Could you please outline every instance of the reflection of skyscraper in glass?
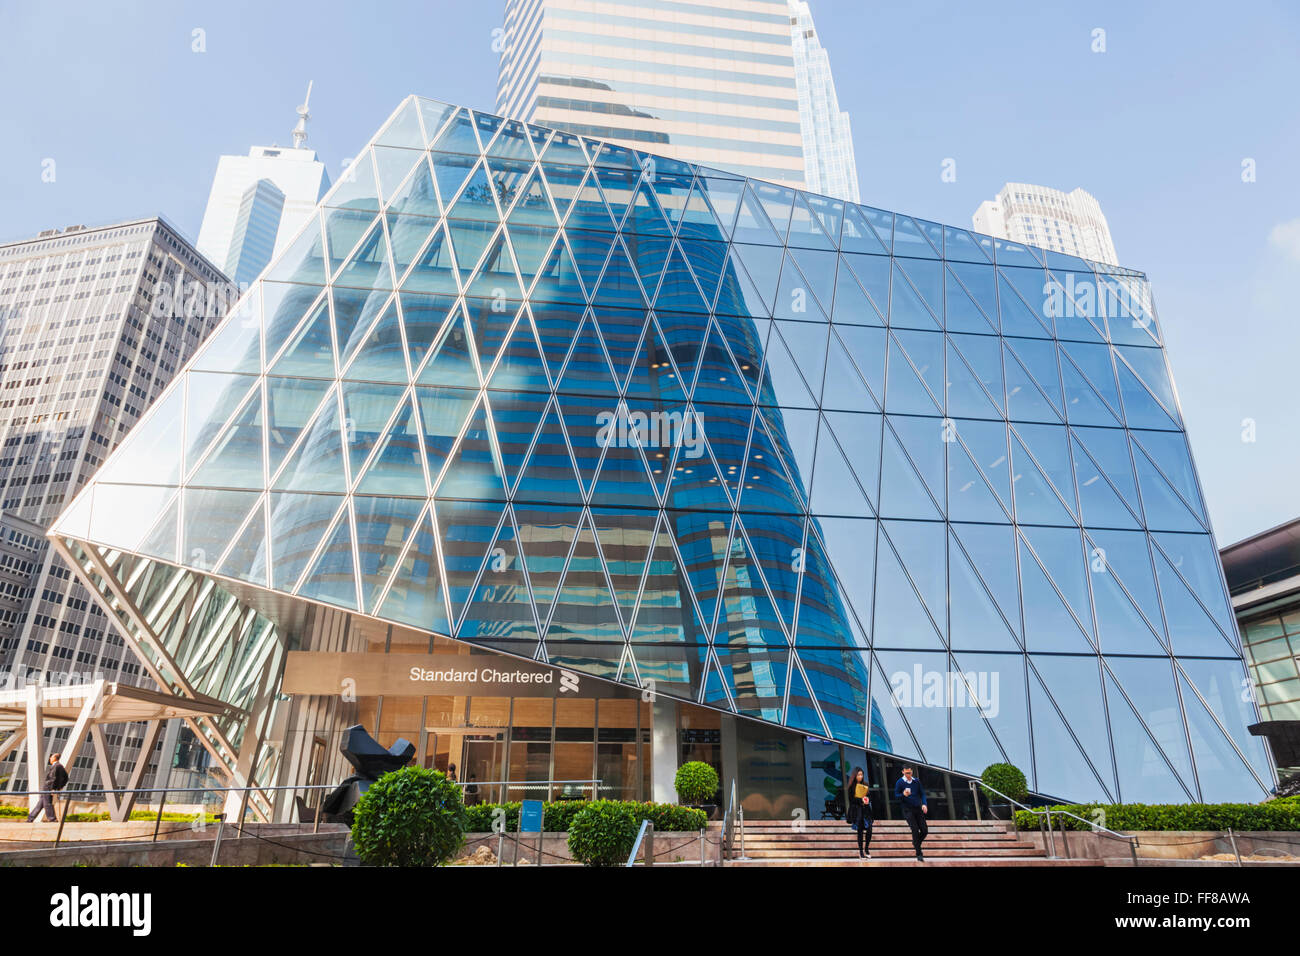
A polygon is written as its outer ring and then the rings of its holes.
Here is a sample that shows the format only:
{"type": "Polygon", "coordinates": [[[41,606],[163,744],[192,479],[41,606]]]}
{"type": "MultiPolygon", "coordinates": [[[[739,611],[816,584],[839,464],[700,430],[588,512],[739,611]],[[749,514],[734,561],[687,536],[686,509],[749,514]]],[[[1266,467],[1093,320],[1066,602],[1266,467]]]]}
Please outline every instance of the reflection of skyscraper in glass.
{"type": "Polygon", "coordinates": [[[498,113],[696,163],[702,163],[793,185],[805,184],[805,156],[791,32],[791,14],[784,0],[718,0],[663,3],[656,0],[628,0],[598,12],[581,0],[507,0],[497,95],[498,113]]]}
{"type": "MultiPolygon", "coordinates": [[[[409,684],[410,663],[438,653],[536,661],[652,703],[655,768],[677,767],[676,724],[658,720],[665,701],[704,713],[774,753],[805,735],[973,776],[1000,759],[1025,768],[1035,792],[1065,798],[1154,802],[1259,798],[1272,775],[1240,691],[1243,661],[1144,276],[1011,242],[416,97],[405,100],[299,235],[58,521],[56,544],[112,611],[159,683],[227,701],[229,714],[198,720],[215,762],[269,784],[300,782],[307,748],[354,716],[330,681],[307,683],[340,655],[388,655],[372,709],[383,732],[418,727],[439,698],[409,684]]],[[[514,698],[510,772],[547,774],[569,745],[598,746],[586,717],[537,716],[514,698]]],[[[620,729],[644,740],[645,719],[620,729]]]]}
{"type": "Polygon", "coordinates": [[[1080,188],[1067,192],[1033,184],[1007,182],[994,199],[982,202],[972,217],[974,228],[1000,238],[1037,245],[1045,249],[1110,265],[1118,265],[1118,260],[1107,221],[1096,198],[1080,188]]]}
{"type": "Polygon", "coordinates": [[[252,282],[296,234],[331,184],[327,170],[314,151],[302,147],[306,139],[305,123],[309,115],[305,104],[299,108],[300,122],[293,132],[293,148],[253,146],[247,156],[221,156],[213,182],[198,239],[197,249],[217,264],[237,283],[252,282]]]}
{"type": "Polygon", "coordinates": [[[827,51],[820,44],[809,6],[805,0],[789,0],[792,39],[802,131],[806,181],[808,189],[827,196],[857,202],[860,198],[849,113],[840,110],[827,51]]]}

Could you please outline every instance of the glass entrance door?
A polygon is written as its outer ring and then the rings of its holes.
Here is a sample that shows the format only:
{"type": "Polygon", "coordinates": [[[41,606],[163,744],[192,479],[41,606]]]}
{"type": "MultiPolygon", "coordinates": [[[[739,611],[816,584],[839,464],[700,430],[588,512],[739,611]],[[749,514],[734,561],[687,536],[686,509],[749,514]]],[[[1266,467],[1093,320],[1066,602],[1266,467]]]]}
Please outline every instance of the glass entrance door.
{"type": "Polygon", "coordinates": [[[467,735],[464,740],[463,761],[460,766],[461,778],[465,785],[463,791],[466,805],[501,802],[504,798],[503,786],[493,784],[505,779],[505,735],[501,732],[467,735]]]}
{"type": "Polygon", "coordinates": [[[843,819],[845,813],[843,785],[845,775],[840,745],[813,738],[806,738],[804,744],[808,818],[812,820],[823,819],[843,819]]]}

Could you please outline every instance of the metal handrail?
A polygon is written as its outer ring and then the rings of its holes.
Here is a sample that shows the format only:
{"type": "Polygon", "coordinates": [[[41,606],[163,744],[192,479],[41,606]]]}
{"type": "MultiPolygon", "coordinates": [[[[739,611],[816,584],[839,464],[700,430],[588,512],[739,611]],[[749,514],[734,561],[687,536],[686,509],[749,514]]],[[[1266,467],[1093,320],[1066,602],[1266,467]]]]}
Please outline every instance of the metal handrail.
{"type": "MultiPolygon", "coordinates": [[[[1104,826],[1085,819],[1067,810],[1029,807],[1012,798],[986,783],[979,781],[980,787],[999,796],[1023,810],[1040,817],[1040,832],[1044,816],[1051,847],[1052,858],[1056,858],[1054,831],[1051,825],[1051,817],[1053,813],[1070,817],[1086,825],[1094,832],[1102,832],[1129,844],[1133,860],[1133,865],[1137,865],[1137,849],[1139,842],[1137,837],[1119,833],[1104,826]]],[[[1062,837],[1066,851],[1066,859],[1070,858],[1069,854],[1068,839],[1065,835],[1066,829],[1062,826],[1062,837]]]]}
{"type": "MultiPolygon", "coordinates": [[[[634,864],[642,844],[643,839],[649,834],[653,835],[653,823],[648,819],[644,819],[641,824],[633,847],[625,864],[626,867],[632,867],[634,864]]],[[[647,865],[652,865],[652,845],[648,845],[647,850],[647,865]]]]}
{"type": "Polygon", "coordinates": [[[738,802],[736,781],[734,777],[731,782],[727,808],[724,814],[721,850],[724,858],[730,858],[734,848],[736,832],[739,826],[742,832],[741,843],[741,859],[743,859],[743,809],[738,802]]]}
{"type": "Polygon", "coordinates": [[[82,788],[76,789],[66,788],[56,791],[48,791],[43,789],[19,791],[0,791],[0,796],[23,796],[40,795],[48,792],[66,796],[74,794],[115,794],[132,793],[136,794],[155,793],[173,794],[182,793],[192,793],[262,791],[328,790],[336,788],[338,784],[327,784],[311,785],[291,785],[232,787],[211,786],[207,787],[119,788],[82,788]]]}
{"type": "Polygon", "coordinates": [[[731,787],[723,817],[721,839],[724,858],[730,849],[730,837],[732,829],[732,818],[734,810],[735,794],[735,782],[733,778],[731,787]]]}

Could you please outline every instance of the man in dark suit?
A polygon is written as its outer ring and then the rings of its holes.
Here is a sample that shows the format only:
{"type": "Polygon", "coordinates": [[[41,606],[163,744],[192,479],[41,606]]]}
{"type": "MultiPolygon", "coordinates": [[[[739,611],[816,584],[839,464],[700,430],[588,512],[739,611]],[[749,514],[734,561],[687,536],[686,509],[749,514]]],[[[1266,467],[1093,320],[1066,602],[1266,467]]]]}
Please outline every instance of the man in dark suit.
{"type": "Polygon", "coordinates": [[[919,781],[913,778],[913,767],[904,767],[902,771],[903,776],[895,783],[895,796],[900,801],[903,814],[910,828],[917,861],[924,861],[921,844],[928,834],[928,826],[925,818],[928,812],[924,790],[919,781]]]}
{"type": "Polygon", "coordinates": [[[33,822],[43,809],[47,822],[57,822],[57,815],[54,807],[53,794],[63,789],[68,781],[68,775],[66,770],[60,762],[61,754],[56,752],[50,755],[48,768],[44,780],[44,788],[40,795],[37,805],[31,811],[27,819],[28,823],[33,822]]]}

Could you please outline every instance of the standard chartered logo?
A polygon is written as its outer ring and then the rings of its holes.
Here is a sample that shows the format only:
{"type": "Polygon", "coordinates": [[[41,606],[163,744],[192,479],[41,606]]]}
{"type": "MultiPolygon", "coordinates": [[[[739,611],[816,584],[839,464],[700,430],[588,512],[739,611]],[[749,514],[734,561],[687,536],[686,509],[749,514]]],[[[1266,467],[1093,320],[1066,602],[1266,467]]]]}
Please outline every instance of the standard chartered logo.
{"type": "Polygon", "coordinates": [[[559,689],[561,693],[579,693],[579,680],[578,675],[570,671],[561,669],[560,672],[560,678],[559,689]]]}

